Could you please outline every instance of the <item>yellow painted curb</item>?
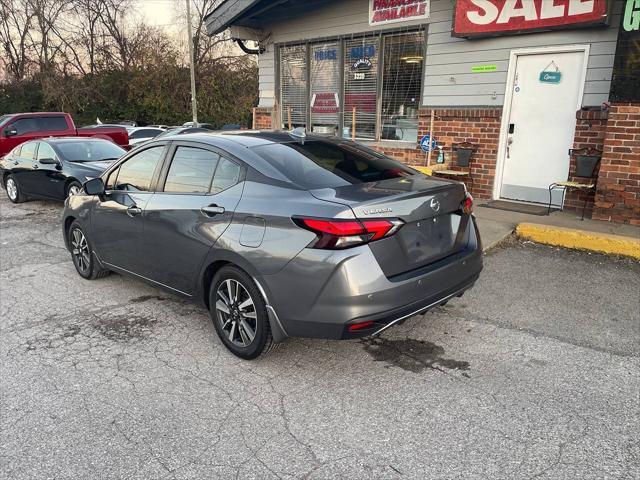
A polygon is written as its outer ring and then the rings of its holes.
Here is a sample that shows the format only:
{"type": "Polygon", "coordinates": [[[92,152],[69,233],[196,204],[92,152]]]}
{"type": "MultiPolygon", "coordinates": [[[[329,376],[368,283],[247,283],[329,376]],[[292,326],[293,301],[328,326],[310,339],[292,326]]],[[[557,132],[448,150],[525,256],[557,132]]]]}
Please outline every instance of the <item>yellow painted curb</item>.
{"type": "Polygon", "coordinates": [[[420,171],[420,172],[431,176],[433,171],[432,168],[424,166],[412,166],[413,169],[420,171]]]}
{"type": "Polygon", "coordinates": [[[516,234],[521,238],[528,239],[535,242],[551,245],[610,254],[629,256],[640,260],[640,239],[636,238],[603,233],[592,232],[575,229],[530,223],[521,223],[516,228],[516,234]]]}

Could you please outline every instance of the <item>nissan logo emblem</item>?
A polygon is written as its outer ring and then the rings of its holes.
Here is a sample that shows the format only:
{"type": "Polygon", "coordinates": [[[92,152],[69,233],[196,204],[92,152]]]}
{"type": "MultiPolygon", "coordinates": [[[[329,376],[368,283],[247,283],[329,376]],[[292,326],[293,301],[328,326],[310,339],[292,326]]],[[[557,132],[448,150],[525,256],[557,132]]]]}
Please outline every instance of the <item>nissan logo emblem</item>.
{"type": "Polygon", "coordinates": [[[437,213],[440,209],[440,203],[436,198],[432,198],[432,199],[430,202],[430,207],[437,213]]]}

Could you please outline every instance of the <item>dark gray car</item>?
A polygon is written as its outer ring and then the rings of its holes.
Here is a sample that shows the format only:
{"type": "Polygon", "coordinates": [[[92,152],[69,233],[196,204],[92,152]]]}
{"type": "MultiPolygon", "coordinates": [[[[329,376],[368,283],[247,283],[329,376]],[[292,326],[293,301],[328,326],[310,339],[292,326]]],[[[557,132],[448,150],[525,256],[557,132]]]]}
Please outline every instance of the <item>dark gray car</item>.
{"type": "Polygon", "coordinates": [[[472,212],[472,200],[462,184],[428,177],[357,143],[340,139],[284,132],[252,132],[237,134],[193,134],[153,141],[127,154],[100,177],[85,183],[84,193],[68,198],[64,212],[64,235],[78,273],[85,278],[96,278],[113,271],[130,275],[203,303],[209,309],[221,341],[235,354],[243,358],[254,358],[289,336],[344,339],[373,335],[411,316],[460,295],[474,284],[482,268],[480,239],[472,212]]]}

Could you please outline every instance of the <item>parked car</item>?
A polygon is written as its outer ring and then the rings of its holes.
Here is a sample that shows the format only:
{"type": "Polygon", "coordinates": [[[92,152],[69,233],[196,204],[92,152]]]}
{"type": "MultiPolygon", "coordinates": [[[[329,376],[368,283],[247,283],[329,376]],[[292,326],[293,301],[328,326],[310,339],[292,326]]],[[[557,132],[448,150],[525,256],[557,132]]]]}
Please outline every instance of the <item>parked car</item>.
{"type": "Polygon", "coordinates": [[[287,337],[347,339],[376,334],[401,321],[459,296],[473,285],[482,270],[481,243],[472,211],[473,201],[461,183],[429,177],[361,145],[342,139],[283,132],[255,132],[239,134],[193,134],[154,140],[130,152],[100,176],[85,183],[83,193],[68,198],[63,214],[63,234],[78,274],[90,280],[114,271],[141,279],[180,295],[199,301],[208,308],[221,341],[235,356],[253,359],[287,337]]]}
{"type": "Polygon", "coordinates": [[[166,130],[160,128],[142,127],[131,127],[133,128],[128,128],[129,140],[130,145],[134,146],[148,141],[156,137],[160,134],[166,130]]]}
{"type": "Polygon", "coordinates": [[[124,148],[128,147],[129,143],[127,131],[124,127],[110,127],[97,129],[87,128],[76,129],[74,122],[69,114],[61,112],[38,112],[36,113],[19,113],[0,116],[0,158],[17,146],[27,141],[49,137],[67,137],[71,136],[100,138],[109,140],[124,148]]]}
{"type": "Polygon", "coordinates": [[[61,137],[28,141],[16,147],[0,161],[0,178],[10,200],[14,203],[19,203],[30,198],[41,198],[62,200],[68,196],[77,194],[85,181],[97,177],[115,160],[127,151],[110,141],[95,138],[61,137]]]}

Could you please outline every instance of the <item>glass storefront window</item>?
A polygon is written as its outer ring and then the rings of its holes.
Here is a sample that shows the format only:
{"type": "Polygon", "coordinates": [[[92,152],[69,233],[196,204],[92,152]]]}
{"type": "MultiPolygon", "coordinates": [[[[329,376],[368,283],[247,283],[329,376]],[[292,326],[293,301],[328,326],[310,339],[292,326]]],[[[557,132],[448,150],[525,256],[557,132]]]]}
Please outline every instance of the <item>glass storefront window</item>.
{"type": "Polygon", "coordinates": [[[282,128],[288,129],[291,122],[291,128],[302,127],[306,127],[307,123],[307,106],[308,102],[306,49],[306,45],[297,45],[295,46],[288,46],[280,48],[280,72],[281,94],[281,116],[282,128]]]}
{"type": "Polygon", "coordinates": [[[352,138],[355,129],[355,137],[361,139],[376,139],[376,131],[378,72],[379,37],[364,37],[357,39],[350,39],[345,42],[344,69],[344,120],[343,137],[352,138]],[[355,111],[355,127],[353,123],[355,111]]]}
{"type": "Polygon", "coordinates": [[[365,140],[381,140],[418,142],[418,111],[421,101],[425,47],[425,31],[407,33],[373,34],[347,39],[280,47],[279,76],[281,128],[304,127],[315,133],[340,136],[365,140]]]}
{"type": "Polygon", "coordinates": [[[310,57],[310,77],[311,93],[310,106],[311,128],[314,133],[334,135],[338,135],[339,123],[339,115],[341,102],[340,97],[340,42],[332,42],[311,45],[310,57]]]}
{"type": "Polygon", "coordinates": [[[424,55],[424,35],[420,32],[415,33],[389,36],[384,37],[384,53],[382,73],[382,91],[381,138],[387,140],[396,140],[416,142],[418,135],[418,112],[420,101],[424,55]]]}

